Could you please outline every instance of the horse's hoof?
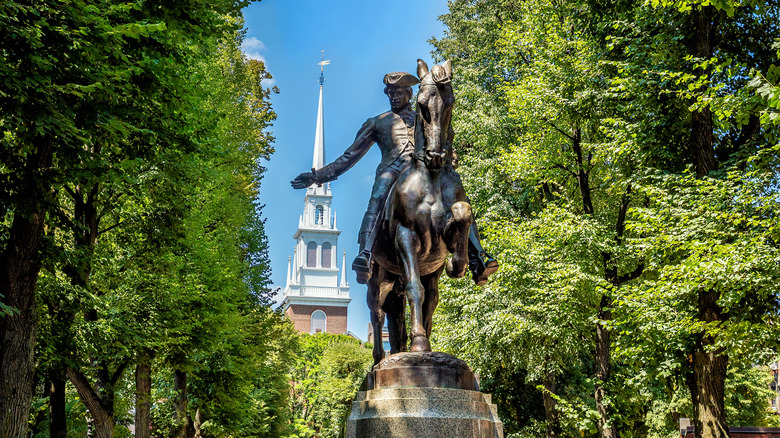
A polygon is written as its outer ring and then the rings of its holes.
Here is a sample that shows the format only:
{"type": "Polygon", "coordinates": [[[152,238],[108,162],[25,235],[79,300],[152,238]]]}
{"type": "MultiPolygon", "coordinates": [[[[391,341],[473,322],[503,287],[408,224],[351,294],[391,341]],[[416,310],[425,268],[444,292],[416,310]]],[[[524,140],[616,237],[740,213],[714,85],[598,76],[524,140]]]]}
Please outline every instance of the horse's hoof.
{"type": "Polygon", "coordinates": [[[428,338],[424,336],[417,336],[413,338],[411,348],[410,350],[413,352],[430,352],[431,348],[430,343],[428,338]]]}
{"type": "Polygon", "coordinates": [[[466,266],[464,265],[459,271],[455,269],[452,262],[452,257],[447,262],[445,268],[446,274],[451,278],[460,278],[464,276],[466,271],[466,266]]]}

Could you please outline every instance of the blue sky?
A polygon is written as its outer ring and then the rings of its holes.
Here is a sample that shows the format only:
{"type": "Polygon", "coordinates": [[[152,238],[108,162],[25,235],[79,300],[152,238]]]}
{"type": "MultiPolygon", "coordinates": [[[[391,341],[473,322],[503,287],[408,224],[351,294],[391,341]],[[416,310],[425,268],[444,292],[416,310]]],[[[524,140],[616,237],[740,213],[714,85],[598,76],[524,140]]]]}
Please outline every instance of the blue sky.
{"type": "MultiPolygon", "coordinates": [[[[373,0],[264,0],[245,9],[246,40],[244,49],[248,56],[263,60],[274,78],[272,82],[281,91],[271,99],[278,118],[271,130],[276,138],[274,155],[266,165],[267,171],[261,185],[260,200],[265,206],[263,212],[269,241],[273,284],[284,287],[288,259],[292,254],[295,243],[292,237],[303,209],[304,191],[292,189],[289,183],[296,175],[311,168],[319,86],[319,63],[322,49],[332,64],[325,67],[326,82],[323,90],[325,126],[325,158],[327,163],[341,154],[351,143],[363,121],[390,109],[387,98],[383,93],[383,75],[389,72],[400,71],[415,73],[417,57],[432,62],[429,38],[443,36],[444,28],[438,17],[448,11],[445,0],[429,0],[381,2],[373,0]]],[[[369,198],[375,169],[381,155],[375,147],[353,168],[331,184],[338,228],[342,230],[337,253],[346,251],[348,266],[357,252],[357,232],[369,198]]],[[[348,329],[363,339],[367,337],[368,313],[365,301],[365,286],[357,284],[353,271],[348,268],[348,278],[351,288],[348,329]]]]}

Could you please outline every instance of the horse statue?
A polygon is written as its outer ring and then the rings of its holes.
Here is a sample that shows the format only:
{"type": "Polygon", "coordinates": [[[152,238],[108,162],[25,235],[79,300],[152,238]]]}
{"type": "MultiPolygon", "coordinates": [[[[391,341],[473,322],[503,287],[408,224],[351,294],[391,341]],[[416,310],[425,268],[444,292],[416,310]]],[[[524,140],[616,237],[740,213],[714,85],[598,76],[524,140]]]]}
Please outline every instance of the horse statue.
{"type": "Polygon", "coordinates": [[[385,354],[382,344],[382,331],[384,320],[387,314],[391,354],[407,350],[407,339],[405,311],[407,300],[410,306],[412,352],[431,352],[429,338],[431,331],[433,314],[438,302],[438,280],[444,270],[449,277],[458,278],[464,275],[468,266],[468,235],[472,220],[471,207],[467,200],[460,178],[453,168],[452,142],[454,137],[451,120],[454,97],[451,83],[452,67],[449,61],[429,68],[425,62],[418,59],[417,75],[420,80],[415,120],[414,138],[415,150],[411,165],[399,175],[386,202],[383,217],[376,230],[372,247],[371,275],[368,282],[367,302],[369,306],[374,335],[373,356],[375,365],[379,363],[385,354]]]}

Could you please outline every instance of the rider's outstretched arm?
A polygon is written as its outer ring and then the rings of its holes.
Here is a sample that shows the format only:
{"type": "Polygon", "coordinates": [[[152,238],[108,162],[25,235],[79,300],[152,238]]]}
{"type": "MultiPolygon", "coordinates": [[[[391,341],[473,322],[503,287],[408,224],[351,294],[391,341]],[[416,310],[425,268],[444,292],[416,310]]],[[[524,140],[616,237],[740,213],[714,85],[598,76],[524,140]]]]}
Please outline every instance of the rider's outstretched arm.
{"type": "Polygon", "coordinates": [[[342,155],[337,158],[332,162],[319,169],[314,169],[310,172],[304,172],[294,179],[291,183],[294,188],[304,188],[309,186],[314,183],[322,184],[336,179],[356,164],[368,151],[375,142],[375,123],[373,119],[369,119],[363,125],[358,132],[354,141],[345,151],[342,155]]]}

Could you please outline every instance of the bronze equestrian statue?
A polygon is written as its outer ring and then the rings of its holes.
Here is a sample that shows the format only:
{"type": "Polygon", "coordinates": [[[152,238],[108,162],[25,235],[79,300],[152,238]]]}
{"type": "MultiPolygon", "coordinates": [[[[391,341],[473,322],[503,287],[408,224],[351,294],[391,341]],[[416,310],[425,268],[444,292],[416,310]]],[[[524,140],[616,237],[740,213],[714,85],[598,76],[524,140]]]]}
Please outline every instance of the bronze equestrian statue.
{"type": "MultiPolygon", "coordinates": [[[[414,127],[415,113],[411,108],[412,86],[418,84],[419,80],[413,75],[403,72],[385,74],[384,81],[385,87],[384,91],[390,100],[391,110],[367,120],[359,130],[354,141],[343,154],[326,166],[299,174],[291,183],[294,188],[299,189],[335,180],[358,162],[370,149],[373,144],[377,144],[381,152],[381,161],[378,165],[369,203],[358,234],[359,252],[352,265],[357,275],[357,281],[362,284],[366,283],[370,275],[371,257],[370,248],[375,236],[371,232],[376,229],[378,218],[393,184],[399,175],[411,162],[414,146],[414,127]]],[[[475,284],[482,285],[487,283],[488,277],[498,269],[498,262],[482,248],[476,224],[471,227],[469,234],[469,265],[475,284]]]]}
{"type": "Polygon", "coordinates": [[[469,204],[459,176],[453,167],[451,114],[454,97],[451,84],[452,70],[449,61],[429,69],[424,61],[418,60],[418,79],[408,73],[391,73],[384,76],[385,92],[390,99],[391,110],[368,120],[361,128],[353,144],[338,158],[324,167],[300,174],[291,184],[297,189],[334,180],[361,159],[375,142],[379,145],[382,155],[368,208],[359,233],[360,253],[353,263],[359,282],[368,284],[367,298],[374,330],[374,359],[377,364],[384,356],[381,339],[384,317],[387,313],[390,336],[391,354],[406,350],[405,297],[411,305],[411,351],[430,351],[429,340],[433,313],[438,301],[438,280],[444,269],[450,277],[462,277],[467,267],[471,268],[474,281],[478,284],[486,284],[488,276],[498,270],[498,263],[481,247],[469,204]],[[416,113],[411,110],[412,85],[420,83],[416,113]],[[454,255],[447,261],[449,252],[454,255]]]}

